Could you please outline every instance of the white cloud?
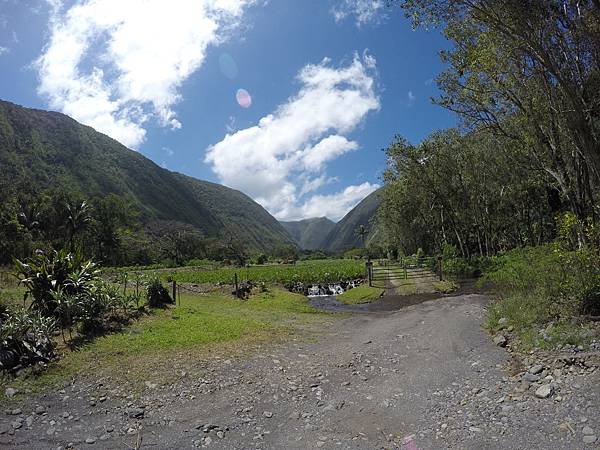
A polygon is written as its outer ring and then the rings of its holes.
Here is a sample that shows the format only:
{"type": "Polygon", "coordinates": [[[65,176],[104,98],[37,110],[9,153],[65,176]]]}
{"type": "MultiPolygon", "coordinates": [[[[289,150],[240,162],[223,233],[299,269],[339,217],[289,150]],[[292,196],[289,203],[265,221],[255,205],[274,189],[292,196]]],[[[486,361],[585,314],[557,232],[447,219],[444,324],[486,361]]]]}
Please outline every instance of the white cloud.
{"type": "MultiPolygon", "coordinates": [[[[375,59],[365,53],[362,57],[355,55],[353,61],[344,67],[334,68],[329,59],[324,59],[321,63],[305,66],[296,77],[301,84],[299,92],[277,108],[274,112],[260,119],[257,125],[226,135],[223,140],[208,148],[205,161],[211,164],[213,170],[224,184],[244,191],[264,206],[279,219],[292,219],[314,210],[312,201],[301,198],[306,194],[314,191],[326,183],[328,179],[324,172],[326,164],[346,153],[357,149],[359,144],[343,136],[353,130],[367,118],[368,113],[379,109],[380,104],[374,88],[375,59]]],[[[328,207],[336,220],[340,210],[328,207]]],[[[326,197],[318,196],[323,204],[327,201],[326,197]]],[[[344,210],[350,202],[346,201],[340,208],[344,210]]]]}
{"type": "Polygon", "coordinates": [[[359,185],[348,186],[340,192],[329,195],[314,195],[300,206],[288,208],[284,217],[288,220],[299,220],[305,218],[326,216],[335,221],[340,219],[363,199],[368,195],[377,189],[379,185],[366,182],[359,185]]]}
{"type": "Polygon", "coordinates": [[[332,10],[332,13],[337,23],[352,16],[355,20],[357,25],[361,26],[368,23],[375,23],[385,16],[385,4],[384,0],[339,0],[332,10]]]}
{"type": "Polygon", "coordinates": [[[5,54],[9,53],[10,49],[6,47],[0,46],[0,56],[4,55],[5,54]]]}
{"type": "Polygon", "coordinates": [[[48,98],[51,106],[111,136],[126,145],[135,147],[142,143],[146,132],[143,124],[151,119],[157,119],[160,125],[176,129],[182,127],[172,107],[180,100],[179,86],[202,65],[209,46],[219,44],[239,21],[245,9],[254,0],[180,0],[175,4],[159,0],[80,0],[65,11],[60,1],[51,0],[52,12],[49,42],[37,62],[40,81],[38,92],[48,98]]]}
{"type": "Polygon", "coordinates": [[[412,91],[410,89],[407,93],[407,105],[409,106],[413,106],[411,105],[415,103],[416,97],[412,91]]]}
{"type": "Polygon", "coordinates": [[[170,148],[165,146],[166,147],[162,147],[162,149],[168,156],[172,156],[174,155],[174,151],[170,148]]]}

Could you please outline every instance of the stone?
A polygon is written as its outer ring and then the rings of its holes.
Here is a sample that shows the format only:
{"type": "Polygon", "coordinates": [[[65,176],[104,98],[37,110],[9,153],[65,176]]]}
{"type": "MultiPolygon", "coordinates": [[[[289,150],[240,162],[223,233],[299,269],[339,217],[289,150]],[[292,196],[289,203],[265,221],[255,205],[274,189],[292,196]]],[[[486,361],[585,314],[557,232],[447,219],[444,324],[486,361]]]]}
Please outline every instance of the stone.
{"type": "Polygon", "coordinates": [[[145,413],[144,409],[140,408],[128,408],[127,413],[130,418],[143,419],[145,413]]]}
{"type": "Polygon", "coordinates": [[[583,437],[583,442],[586,444],[592,444],[596,442],[597,441],[597,437],[594,435],[587,435],[583,437]]]}
{"type": "Polygon", "coordinates": [[[263,414],[263,416],[267,418],[271,418],[273,417],[273,413],[270,411],[264,411],[263,414]]]}
{"type": "Polygon", "coordinates": [[[493,340],[494,344],[501,347],[505,347],[507,344],[507,340],[505,336],[501,334],[500,334],[493,338],[493,340]]]}
{"type": "Polygon", "coordinates": [[[544,368],[543,367],[542,365],[538,364],[536,365],[535,365],[530,368],[529,373],[536,375],[542,372],[544,368]]]}
{"type": "Polygon", "coordinates": [[[39,415],[41,415],[45,413],[46,412],[46,408],[42,405],[38,405],[35,410],[35,413],[39,415]]]}
{"type": "Polygon", "coordinates": [[[591,427],[587,426],[585,426],[582,431],[583,434],[586,435],[593,435],[594,433],[593,429],[591,427]]]}
{"type": "Polygon", "coordinates": [[[535,396],[541,399],[543,399],[547,398],[551,396],[553,392],[553,389],[551,385],[547,384],[539,387],[535,392],[535,396]]]}
{"type": "Polygon", "coordinates": [[[14,388],[9,387],[5,389],[5,395],[10,398],[15,396],[18,392],[18,390],[14,388]]]}
{"type": "Polygon", "coordinates": [[[508,319],[505,317],[503,317],[498,320],[498,325],[502,328],[504,328],[508,323],[508,319]]]}
{"type": "Polygon", "coordinates": [[[86,438],[85,443],[90,444],[94,444],[96,441],[96,439],[92,437],[88,437],[90,438],[86,438]]]}
{"type": "Polygon", "coordinates": [[[522,376],[522,380],[531,383],[536,382],[540,380],[540,377],[534,374],[527,372],[522,376]]]}

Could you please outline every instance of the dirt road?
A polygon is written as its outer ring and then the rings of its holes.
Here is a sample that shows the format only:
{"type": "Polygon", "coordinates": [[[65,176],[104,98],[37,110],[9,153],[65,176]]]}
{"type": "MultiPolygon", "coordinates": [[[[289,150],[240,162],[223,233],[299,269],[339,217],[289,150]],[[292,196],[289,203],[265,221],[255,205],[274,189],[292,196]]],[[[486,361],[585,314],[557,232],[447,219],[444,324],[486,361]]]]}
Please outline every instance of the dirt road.
{"type": "Polygon", "coordinates": [[[402,438],[413,434],[418,449],[597,449],[599,444],[590,443],[600,430],[598,370],[543,368],[538,381],[523,381],[522,374],[510,375],[507,351],[494,345],[480,326],[487,298],[481,295],[460,295],[413,304],[396,311],[365,312],[334,320],[313,342],[293,341],[283,345],[269,347],[249,358],[229,360],[218,356],[198,363],[197,371],[182,373],[171,385],[159,386],[139,380],[144,387],[139,398],[109,380],[76,381],[61,391],[38,398],[2,417],[0,441],[2,448],[44,449],[73,448],[105,449],[134,448],[141,438],[141,448],[170,449],[204,448],[227,449],[400,449],[402,438]],[[533,393],[546,375],[552,377],[553,394],[549,398],[539,399],[533,393]]]}

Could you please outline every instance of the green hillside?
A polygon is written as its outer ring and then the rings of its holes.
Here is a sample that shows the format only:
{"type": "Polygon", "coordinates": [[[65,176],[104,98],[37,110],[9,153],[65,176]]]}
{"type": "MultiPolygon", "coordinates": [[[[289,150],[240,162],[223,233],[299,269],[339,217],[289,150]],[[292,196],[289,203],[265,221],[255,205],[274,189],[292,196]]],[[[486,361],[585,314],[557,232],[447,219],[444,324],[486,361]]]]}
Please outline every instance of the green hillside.
{"type": "Polygon", "coordinates": [[[298,221],[280,222],[293,238],[301,249],[311,250],[323,248],[325,240],[328,234],[334,227],[336,223],[325,217],[319,218],[311,218],[298,221]]]}
{"type": "Polygon", "coordinates": [[[342,252],[362,245],[360,237],[356,234],[356,230],[360,225],[364,225],[369,231],[366,241],[367,244],[377,238],[380,233],[374,221],[375,216],[381,202],[380,195],[383,189],[381,188],[366,197],[354,208],[336,224],[326,237],[323,243],[324,249],[335,252],[342,252]]]}
{"type": "Polygon", "coordinates": [[[228,238],[233,237],[242,241],[250,248],[268,251],[279,245],[294,243],[288,233],[267,211],[243,193],[217,184],[199,180],[161,168],[138,152],[130,150],[111,138],[62,114],[26,108],[0,100],[0,166],[2,170],[2,185],[23,186],[36,190],[63,187],[87,197],[102,196],[112,193],[131,197],[141,212],[143,223],[149,223],[158,220],[172,220],[191,224],[208,237],[228,238]]]}

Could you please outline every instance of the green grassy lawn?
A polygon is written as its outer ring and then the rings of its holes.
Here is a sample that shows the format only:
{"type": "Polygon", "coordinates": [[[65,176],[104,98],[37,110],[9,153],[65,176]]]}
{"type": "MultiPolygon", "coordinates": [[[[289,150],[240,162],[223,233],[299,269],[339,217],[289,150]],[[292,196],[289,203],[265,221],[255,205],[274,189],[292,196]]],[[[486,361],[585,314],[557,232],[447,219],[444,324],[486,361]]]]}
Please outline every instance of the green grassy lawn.
{"type": "Polygon", "coordinates": [[[338,300],[346,304],[355,304],[368,303],[380,297],[384,291],[384,289],[375,287],[371,287],[366,284],[364,284],[355,288],[351,289],[336,297],[338,300]]]}
{"type": "Polygon", "coordinates": [[[280,340],[296,333],[318,320],[328,320],[330,316],[311,307],[305,297],[278,289],[274,289],[254,296],[245,302],[223,294],[203,295],[181,295],[181,306],[160,310],[154,310],[152,314],[139,320],[121,332],[100,337],[74,351],[65,349],[61,359],[51,365],[50,369],[40,377],[10,382],[11,386],[22,384],[23,389],[39,390],[80,373],[103,373],[125,378],[131,381],[158,378],[172,372],[174,366],[184,366],[217,349],[224,351],[230,356],[246,347],[262,343],[280,340]]]}

